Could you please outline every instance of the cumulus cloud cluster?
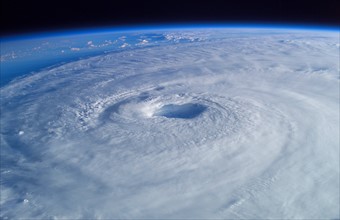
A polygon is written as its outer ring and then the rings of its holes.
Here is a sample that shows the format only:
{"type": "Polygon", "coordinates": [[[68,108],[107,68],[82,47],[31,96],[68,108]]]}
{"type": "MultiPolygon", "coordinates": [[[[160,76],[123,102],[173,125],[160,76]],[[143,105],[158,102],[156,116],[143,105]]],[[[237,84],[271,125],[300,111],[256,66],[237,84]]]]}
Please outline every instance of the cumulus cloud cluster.
{"type": "MultiPolygon", "coordinates": [[[[42,71],[13,82],[1,88],[1,218],[7,218],[157,218],[259,218],[302,219],[339,218],[339,81],[338,74],[339,50],[337,33],[319,31],[227,30],[207,30],[208,38],[204,40],[142,48],[107,54],[73,62],[42,71]]],[[[193,29],[191,36],[196,36],[193,29]]]]}

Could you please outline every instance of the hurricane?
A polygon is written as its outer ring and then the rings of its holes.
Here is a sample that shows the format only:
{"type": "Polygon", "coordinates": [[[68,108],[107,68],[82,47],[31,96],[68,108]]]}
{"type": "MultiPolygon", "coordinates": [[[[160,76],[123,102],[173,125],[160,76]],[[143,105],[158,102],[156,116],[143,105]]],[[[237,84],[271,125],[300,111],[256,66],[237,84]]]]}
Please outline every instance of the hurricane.
{"type": "Polygon", "coordinates": [[[121,50],[102,53],[43,69],[16,79],[1,87],[1,218],[84,219],[280,219],[336,219],[340,217],[339,208],[339,39],[337,31],[291,29],[226,29],[151,31],[138,35],[140,46],[132,47],[120,45],[121,50]],[[151,38],[156,40],[163,36],[166,43],[152,43],[151,38]]]}

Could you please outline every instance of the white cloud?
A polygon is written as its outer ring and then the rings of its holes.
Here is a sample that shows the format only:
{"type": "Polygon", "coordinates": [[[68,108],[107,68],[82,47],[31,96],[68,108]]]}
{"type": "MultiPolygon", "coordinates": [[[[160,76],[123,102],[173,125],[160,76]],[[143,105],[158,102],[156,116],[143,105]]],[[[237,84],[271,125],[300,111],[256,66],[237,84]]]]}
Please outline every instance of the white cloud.
{"type": "MultiPolygon", "coordinates": [[[[95,218],[146,218],[261,219],[320,218],[334,219],[339,218],[339,137],[338,48],[334,46],[338,41],[337,33],[325,32],[300,32],[288,33],[277,31],[273,34],[259,31],[220,30],[215,32],[207,31],[211,36],[207,41],[157,46],[107,54],[69,63],[28,76],[1,88],[1,153],[2,157],[1,218],[95,218]],[[188,103],[208,107],[196,117],[188,119],[176,118],[177,111],[171,112],[175,117],[153,114],[163,106],[171,104],[180,106],[188,103]]],[[[179,39],[181,32],[171,34],[179,39]]],[[[194,32],[185,36],[196,37],[194,32]]]]}
{"type": "Polygon", "coordinates": [[[79,48],[73,47],[69,49],[72,51],[80,51],[82,49],[79,48]]]}

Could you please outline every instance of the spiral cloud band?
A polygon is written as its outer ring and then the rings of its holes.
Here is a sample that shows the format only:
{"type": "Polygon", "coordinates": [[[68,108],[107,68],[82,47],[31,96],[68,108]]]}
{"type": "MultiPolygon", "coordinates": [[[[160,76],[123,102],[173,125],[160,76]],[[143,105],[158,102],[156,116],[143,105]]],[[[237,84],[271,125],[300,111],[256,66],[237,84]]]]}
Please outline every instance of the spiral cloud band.
{"type": "MultiPolygon", "coordinates": [[[[337,32],[285,30],[272,32],[268,30],[233,31],[223,30],[191,31],[201,40],[124,50],[83,59],[40,71],[17,80],[1,88],[1,218],[84,218],[122,219],[150,218],[161,219],[189,218],[256,219],[260,218],[299,219],[339,218],[339,41],[337,32]]],[[[173,31],[173,36],[188,35],[188,31],[173,31]]]]}

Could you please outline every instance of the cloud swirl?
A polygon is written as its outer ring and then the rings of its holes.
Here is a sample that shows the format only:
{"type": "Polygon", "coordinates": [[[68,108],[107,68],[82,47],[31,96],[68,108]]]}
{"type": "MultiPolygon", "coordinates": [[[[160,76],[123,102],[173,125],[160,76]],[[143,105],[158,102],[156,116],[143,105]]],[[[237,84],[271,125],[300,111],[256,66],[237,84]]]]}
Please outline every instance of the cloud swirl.
{"type": "MultiPolygon", "coordinates": [[[[276,218],[285,219],[304,218],[308,219],[339,218],[339,45],[337,32],[284,30],[276,32],[262,31],[231,33],[227,30],[207,30],[204,36],[214,35],[203,40],[132,49],[92,57],[44,70],[15,81],[1,88],[1,196],[2,218],[151,218],[276,218]]],[[[195,36],[194,30],[190,36],[195,36]]]]}

